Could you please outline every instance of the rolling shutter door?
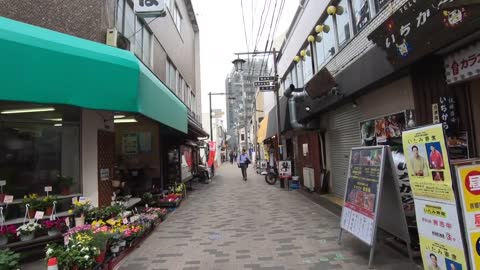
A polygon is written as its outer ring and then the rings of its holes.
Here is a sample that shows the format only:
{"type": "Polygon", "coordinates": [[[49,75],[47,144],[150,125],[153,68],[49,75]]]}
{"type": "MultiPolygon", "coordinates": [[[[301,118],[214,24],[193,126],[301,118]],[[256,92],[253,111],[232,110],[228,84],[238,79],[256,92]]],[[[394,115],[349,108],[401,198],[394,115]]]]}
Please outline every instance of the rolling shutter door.
{"type": "Polygon", "coordinates": [[[332,190],[334,194],[340,197],[344,197],[345,188],[347,177],[350,151],[352,147],[356,147],[361,145],[361,138],[359,124],[361,120],[361,113],[358,107],[354,108],[350,105],[346,105],[336,110],[329,112],[329,121],[328,130],[329,134],[328,139],[328,145],[331,168],[332,190]]]}

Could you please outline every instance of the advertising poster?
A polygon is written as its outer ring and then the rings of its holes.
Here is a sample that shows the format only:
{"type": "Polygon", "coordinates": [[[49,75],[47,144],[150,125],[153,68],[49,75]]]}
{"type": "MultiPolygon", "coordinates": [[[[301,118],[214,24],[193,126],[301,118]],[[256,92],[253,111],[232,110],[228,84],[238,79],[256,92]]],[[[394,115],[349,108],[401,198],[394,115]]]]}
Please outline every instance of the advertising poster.
{"type": "Polygon", "coordinates": [[[469,157],[468,142],[468,133],[466,132],[460,132],[458,133],[447,137],[447,146],[449,153],[449,157],[451,160],[456,159],[468,159],[469,157]]]}
{"type": "Polygon", "coordinates": [[[287,179],[291,178],[292,174],[291,161],[280,161],[280,178],[287,179]]]}
{"type": "Polygon", "coordinates": [[[350,159],[349,176],[344,200],[345,202],[342,213],[341,222],[341,228],[351,233],[369,245],[372,245],[375,228],[376,206],[382,169],[381,167],[384,154],[382,147],[371,147],[373,148],[352,149],[350,159]]]}
{"type": "Polygon", "coordinates": [[[408,168],[410,182],[415,200],[419,198],[454,203],[454,193],[452,187],[452,180],[443,130],[442,125],[440,124],[403,132],[403,144],[405,156],[408,168]]]}
{"type": "Polygon", "coordinates": [[[360,126],[362,141],[362,145],[365,146],[376,146],[375,126],[375,120],[368,120],[366,121],[362,122],[361,121],[360,126]]]}
{"type": "Polygon", "coordinates": [[[216,148],[216,142],[212,141],[209,141],[208,143],[209,147],[209,151],[208,164],[209,167],[213,166],[215,160],[216,148]]]}
{"type": "Polygon", "coordinates": [[[412,190],[410,185],[409,176],[406,163],[404,154],[398,151],[392,151],[392,157],[394,164],[396,170],[399,188],[403,206],[404,211],[406,216],[411,217],[415,217],[414,199],[412,194],[412,190]]]}
{"type": "Polygon", "coordinates": [[[458,221],[458,216],[455,204],[448,204],[423,200],[419,200],[415,200],[415,204],[422,257],[425,269],[454,270],[467,270],[466,262],[460,225],[458,221]]]}
{"type": "Polygon", "coordinates": [[[127,155],[133,155],[138,154],[138,138],[137,134],[133,133],[128,133],[130,134],[123,134],[122,142],[123,148],[123,153],[127,155]]]}
{"type": "Polygon", "coordinates": [[[187,146],[181,146],[181,157],[182,155],[181,164],[181,175],[182,181],[186,181],[190,179],[192,176],[193,163],[192,158],[192,148],[187,146]]]}
{"type": "Polygon", "coordinates": [[[474,269],[480,269],[480,195],[480,165],[468,165],[466,166],[460,166],[456,168],[457,178],[460,196],[460,203],[462,208],[467,241],[470,248],[469,252],[471,264],[474,269]]]}

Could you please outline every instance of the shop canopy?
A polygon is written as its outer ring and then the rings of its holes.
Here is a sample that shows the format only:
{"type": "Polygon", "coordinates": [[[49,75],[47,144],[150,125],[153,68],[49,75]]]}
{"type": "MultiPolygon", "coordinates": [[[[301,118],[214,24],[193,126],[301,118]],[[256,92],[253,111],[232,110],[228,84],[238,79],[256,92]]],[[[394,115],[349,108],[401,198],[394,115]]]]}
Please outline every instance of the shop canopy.
{"type": "Polygon", "coordinates": [[[257,132],[257,143],[263,143],[263,142],[266,138],[267,127],[268,123],[268,115],[266,115],[262,121],[260,123],[259,128],[257,132]]]}
{"type": "Polygon", "coordinates": [[[0,65],[0,100],[55,104],[63,104],[92,109],[140,113],[152,119],[187,134],[187,108],[149,69],[130,52],[98,43],[12,20],[0,17],[0,51],[2,55],[0,65]]]}

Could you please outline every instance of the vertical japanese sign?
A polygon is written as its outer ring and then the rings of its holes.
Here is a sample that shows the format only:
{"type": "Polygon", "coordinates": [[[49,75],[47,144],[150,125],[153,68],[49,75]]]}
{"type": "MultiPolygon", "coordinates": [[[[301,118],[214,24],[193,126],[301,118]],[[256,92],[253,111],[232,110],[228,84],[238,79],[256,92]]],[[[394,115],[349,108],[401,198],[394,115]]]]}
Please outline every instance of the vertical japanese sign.
{"type": "Polygon", "coordinates": [[[216,142],[212,141],[209,141],[208,143],[209,147],[209,151],[208,166],[210,167],[214,164],[216,151],[216,142]]]}
{"type": "Polygon", "coordinates": [[[461,229],[455,199],[455,194],[452,187],[452,179],[451,170],[447,153],[446,142],[442,123],[403,132],[403,145],[407,163],[409,167],[410,181],[413,193],[421,248],[421,252],[425,269],[458,269],[466,270],[467,268],[461,229]]]}
{"type": "Polygon", "coordinates": [[[469,249],[469,254],[471,265],[473,270],[480,269],[480,193],[480,165],[468,165],[464,166],[460,166],[456,167],[456,171],[459,191],[460,195],[460,204],[462,208],[466,237],[469,249]]]}
{"type": "Polygon", "coordinates": [[[440,120],[444,127],[445,131],[447,134],[451,134],[456,131],[456,129],[458,121],[456,114],[456,103],[454,98],[452,97],[447,97],[443,96],[445,97],[440,97],[440,103],[439,110],[440,120]]]}
{"type": "Polygon", "coordinates": [[[345,202],[342,213],[341,222],[341,228],[351,233],[370,246],[373,244],[375,230],[376,218],[377,201],[379,193],[379,186],[382,175],[382,162],[384,159],[384,152],[383,147],[371,147],[365,148],[352,149],[350,159],[349,171],[345,196],[345,202]]]}

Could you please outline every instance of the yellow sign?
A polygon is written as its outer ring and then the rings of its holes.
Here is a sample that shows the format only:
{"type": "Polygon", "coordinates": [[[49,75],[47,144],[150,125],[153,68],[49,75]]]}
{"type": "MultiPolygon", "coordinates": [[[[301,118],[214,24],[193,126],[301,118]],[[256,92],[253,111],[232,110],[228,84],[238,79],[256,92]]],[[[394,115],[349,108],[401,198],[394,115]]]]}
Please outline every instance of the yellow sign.
{"type": "Polygon", "coordinates": [[[460,196],[459,200],[463,211],[463,218],[468,244],[470,261],[472,265],[472,270],[480,269],[480,190],[480,165],[466,165],[456,167],[457,182],[460,196]]]}
{"type": "Polygon", "coordinates": [[[424,269],[458,269],[466,270],[467,266],[464,254],[463,249],[448,245],[438,242],[434,241],[427,237],[420,236],[421,249],[424,269]]]}
{"type": "Polygon", "coordinates": [[[454,203],[455,199],[452,187],[452,181],[450,168],[442,125],[440,124],[403,132],[402,134],[404,151],[409,175],[410,183],[415,198],[431,199],[435,200],[446,201],[450,203],[454,203]]]}

